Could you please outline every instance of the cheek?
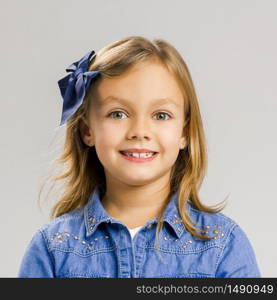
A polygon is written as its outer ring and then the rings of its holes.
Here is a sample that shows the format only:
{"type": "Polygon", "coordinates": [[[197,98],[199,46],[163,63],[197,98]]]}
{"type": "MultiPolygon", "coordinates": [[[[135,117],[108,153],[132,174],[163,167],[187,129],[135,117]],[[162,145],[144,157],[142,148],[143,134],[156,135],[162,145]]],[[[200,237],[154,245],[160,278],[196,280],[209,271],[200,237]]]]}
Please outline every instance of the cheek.
{"type": "Polygon", "coordinates": [[[122,131],[117,128],[116,126],[112,126],[112,124],[104,123],[100,124],[102,125],[96,127],[95,142],[97,147],[99,151],[108,153],[106,152],[113,150],[116,146],[117,148],[119,144],[122,139],[122,131]]]}
{"type": "Polygon", "coordinates": [[[162,152],[163,156],[163,160],[167,161],[167,164],[172,166],[175,162],[177,158],[180,151],[180,142],[181,132],[179,127],[174,127],[174,129],[168,131],[166,130],[160,131],[160,151],[162,152]]]}
{"type": "Polygon", "coordinates": [[[170,126],[172,127],[164,128],[160,128],[159,133],[158,132],[160,142],[163,147],[168,150],[169,149],[173,151],[177,148],[177,152],[179,147],[180,141],[180,137],[181,135],[179,127],[175,126],[170,126]]]}

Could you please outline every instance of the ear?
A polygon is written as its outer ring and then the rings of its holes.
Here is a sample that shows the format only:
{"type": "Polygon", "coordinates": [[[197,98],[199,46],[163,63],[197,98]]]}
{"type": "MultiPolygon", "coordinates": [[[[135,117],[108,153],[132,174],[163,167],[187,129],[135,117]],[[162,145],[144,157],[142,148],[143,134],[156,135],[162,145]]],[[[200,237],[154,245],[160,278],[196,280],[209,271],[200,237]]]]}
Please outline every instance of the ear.
{"type": "Polygon", "coordinates": [[[92,130],[90,126],[88,121],[82,117],[80,120],[79,127],[80,134],[83,141],[87,146],[93,146],[94,144],[94,138],[92,132],[92,130]]]}
{"type": "Polygon", "coordinates": [[[180,149],[184,149],[187,145],[187,142],[186,137],[181,137],[180,142],[180,146],[179,147],[180,149]]]}
{"type": "Polygon", "coordinates": [[[186,131],[184,127],[182,135],[180,139],[179,148],[182,149],[186,148],[187,144],[187,140],[186,131]]]}

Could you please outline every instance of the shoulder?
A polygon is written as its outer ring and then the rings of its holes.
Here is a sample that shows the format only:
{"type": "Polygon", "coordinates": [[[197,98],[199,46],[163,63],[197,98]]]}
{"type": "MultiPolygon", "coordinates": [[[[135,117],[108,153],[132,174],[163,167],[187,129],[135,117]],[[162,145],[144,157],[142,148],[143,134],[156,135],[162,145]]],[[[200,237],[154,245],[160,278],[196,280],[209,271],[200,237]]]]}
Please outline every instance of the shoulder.
{"type": "Polygon", "coordinates": [[[82,228],[83,218],[83,209],[77,209],[54,219],[53,220],[37,229],[27,247],[23,256],[19,272],[19,277],[54,277],[55,259],[52,250],[57,249],[67,252],[70,247],[65,245],[66,238],[78,250],[75,244],[80,247],[78,241],[83,234],[82,228]]]}
{"type": "Polygon", "coordinates": [[[221,212],[217,213],[209,213],[203,212],[191,207],[190,210],[190,218],[197,224],[196,227],[204,229],[209,237],[214,237],[209,241],[199,241],[195,243],[195,247],[205,249],[211,248],[216,252],[215,267],[216,272],[215,273],[216,277],[261,277],[260,272],[258,267],[254,250],[250,241],[245,232],[238,223],[221,212]]]}
{"type": "Polygon", "coordinates": [[[189,214],[192,221],[196,226],[198,228],[202,230],[205,230],[205,233],[209,236],[218,236],[218,238],[224,238],[223,240],[234,231],[235,227],[241,230],[237,222],[223,213],[222,212],[214,213],[209,213],[201,211],[198,210],[191,205],[189,207],[189,214]]]}
{"type": "Polygon", "coordinates": [[[198,210],[191,206],[190,207],[189,214],[197,229],[204,230],[204,235],[213,238],[209,241],[205,241],[206,245],[208,244],[216,246],[220,248],[225,251],[228,251],[228,249],[232,249],[234,253],[242,249],[252,251],[252,247],[246,233],[239,224],[239,223],[221,212],[215,213],[208,213],[198,210]]]}
{"type": "Polygon", "coordinates": [[[251,248],[250,242],[245,231],[241,227],[238,222],[221,212],[215,213],[209,213],[197,210],[192,206],[190,206],[189,213],[190,217],[197,229],[203,230],[204,235],[213,238],[209,241],[206,241],[205,244],[213,245],[223,249],[233,248],[235,244],[238,248],[241,246],[251,248]]]}
{"type": "Polygon", "coordinates": [[[55,218],[49,222],[40,227],[37,231],[41,233],[48,244],[51,242],[55,242],[57,243],[62,242],[64,236],[70,236],[76,239],[81,235],[85,233],[84,216],[84,207],[79,208],[55,218]]]}

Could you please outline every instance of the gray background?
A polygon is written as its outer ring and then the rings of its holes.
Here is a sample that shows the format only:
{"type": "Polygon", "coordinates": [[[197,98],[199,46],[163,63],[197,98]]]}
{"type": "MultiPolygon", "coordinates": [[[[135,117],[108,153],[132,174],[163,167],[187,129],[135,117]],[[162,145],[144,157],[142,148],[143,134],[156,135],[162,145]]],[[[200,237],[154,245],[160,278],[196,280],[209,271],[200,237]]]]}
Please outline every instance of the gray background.
{"type": "Polygon", "coordinates": [[[277,67],[277,44],[276,40],[277,24],[277,4],[276,0],[190,1],[126,1],[71,1],[67,0],[57,1],[23,1],[1,0],[0,15],[1,45],[0,49],[1,79],[1,145],[0,149],[1,165],[0,172],[1,184],[0,195],[1,199],[0,226],[1,240],[0,277],[16,277],[23,253],[32,236],[39,227],[48,221],[50,203],[44,205],[40,211],[37,202],[40,185],[49,173],[49,161],[56,157],[65,130],[59,126],[62,103],[56,81],[65,75],[65,68],[92,49],[97,51],[109,43],[129,35],[142,35],[149,38],[165,38],[177,48],[187,63],[195,84],[208,142],[209,166],[207,175],[200,191],[201,200],[207,204],[215,204],[229,195],[229,203],[223,213],[234,219],[247,234],[256,253],[258,263],[263,277],[277,277],[276,206],[276,190],[277,144],[276,139],[277,117],[276,77],[277,67]]]}

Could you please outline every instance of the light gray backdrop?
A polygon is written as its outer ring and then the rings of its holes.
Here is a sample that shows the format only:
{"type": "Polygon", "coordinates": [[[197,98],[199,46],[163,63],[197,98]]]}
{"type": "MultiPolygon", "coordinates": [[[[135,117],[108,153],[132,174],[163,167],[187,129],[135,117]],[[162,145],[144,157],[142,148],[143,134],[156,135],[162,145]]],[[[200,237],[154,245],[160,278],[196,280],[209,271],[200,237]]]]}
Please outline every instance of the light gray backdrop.
{"type": "Polygon", "coordinates": [[[277,2],[268,0],[261,1],[249,0],[170,1],[152,0],[129,1],[125,0],[110,1],[28,0],[1,0],[0,17],[1,45],[0,49],[1,81],[1,137],[0,146],[1,167],[0,172],[1,184],[0,195],[1,199],[0,226],[1,239],[0,268],[0,277],[16,277],[23,253],[32,236],[39,227],[48,221],[49,206],[45,205],[39,210],[37,201],[40,184],[48,173],[49,160],[56,157],[58,144],[52,141],[61,139],[64,132],[59,126],[62,102],[56,81],[66,74],[64,69],[92,49],[97,51],[109,43],[129,35],[142,35],[149,38],[164,38],[174,45],[184,58],[191,72],[196,88],[208,141],[209,161],[208,173],[200,192],[200,196],[205,204],[215,204],[229,195],[229,204],[223,213],[234,219],[246,232],[254,248],[263,277],[277,277],[276,211],[277,207],[276,187],[277,147],[277,99],[276,95],[277,53],[276,33],[277,29],[277,2]]]}

